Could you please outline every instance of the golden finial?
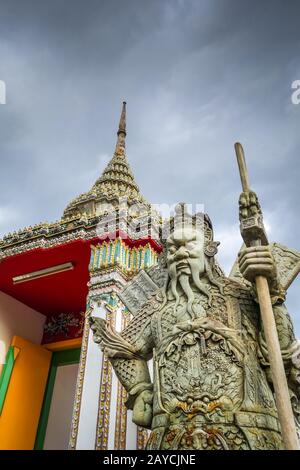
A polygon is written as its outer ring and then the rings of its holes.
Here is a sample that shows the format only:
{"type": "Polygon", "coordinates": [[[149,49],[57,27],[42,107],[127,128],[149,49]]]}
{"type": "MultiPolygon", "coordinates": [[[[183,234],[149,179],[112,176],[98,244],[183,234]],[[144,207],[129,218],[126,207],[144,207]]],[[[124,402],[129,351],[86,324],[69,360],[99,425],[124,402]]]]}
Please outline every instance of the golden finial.
{"type": "Polygon", "coordinates": [[[127,102],[123,101],[122,108],[117,135],[117,140],[115,154],[119,156],[125,156],[125,147],[126,127],[126,103],[127,102]]]}
{"type": "Polygon", "coordinates": [[[123,101],[122,108],[119,125],[118,133],[117,134],[119,135],[121,133],[125,134],[126,137],[126,101],[123,101]]]}

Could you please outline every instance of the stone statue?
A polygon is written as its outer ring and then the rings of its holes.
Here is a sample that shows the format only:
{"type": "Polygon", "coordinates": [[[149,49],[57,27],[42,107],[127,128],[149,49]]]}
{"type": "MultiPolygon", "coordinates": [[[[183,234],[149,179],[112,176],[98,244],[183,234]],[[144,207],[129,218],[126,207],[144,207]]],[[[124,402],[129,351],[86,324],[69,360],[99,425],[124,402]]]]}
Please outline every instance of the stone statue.
{"type": "MultiPolygon", "coordinates": [[[[272,303],[296,422],[299,427],[300,417],[300,347],[294,336],[292,323],[284,303],[286,290],[299,270],[300,254],[277,244],[242,249],[230,278],[224,275],[215,258],[218,242],[213,241],[213,228],[208,215],[202,215],[202,219],[190,217],[188,224],[175,224],[166,242],[165,250],[158,266],[139,276],[139,284],[133,279],[134,290],[129,284],[121,298],[125,304],[134,305],[132,320],[120,335],[106,322],[98,318],[91,318],[94,339],[108,356],[119,379],[128,393],[127,407],[133,410],[133,421],[138,425],[151,429],[146,449],[211,450],[282,449],[283,445],[274,397],[267,352],[253,280],[260,273],[268,278],[272,297],[272,303]],[[143,282],[148,289],[148,297],[138,304],[136,286],[143,282]],[[153,358],[153,380],[151,380],[147,362],[153,358]]],[[[243,193],[240,199],[240,208],[244,211],[251,202],[243,193]]]]}

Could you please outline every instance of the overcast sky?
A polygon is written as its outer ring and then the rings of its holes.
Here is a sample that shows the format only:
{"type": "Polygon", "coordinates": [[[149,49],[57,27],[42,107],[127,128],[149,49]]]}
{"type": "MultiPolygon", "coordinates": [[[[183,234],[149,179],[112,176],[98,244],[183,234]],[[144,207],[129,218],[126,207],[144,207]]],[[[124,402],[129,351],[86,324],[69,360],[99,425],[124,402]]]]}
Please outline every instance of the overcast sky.
{"type": "MultiPolygon", "coordinates": [[[[121,103],[124,99],[128,102],[127,137],[127,156],[143,195],[152,203],[203,203],[214,224],[216,239],[221,241],[219,258],[228,273],[241,243],[238,225],[238,200],[240,184],[233,146],[236,140],[243,142],[253,188],[258,194],[262,205],[270,239],[300,250],[298,209],[300,170],[300,107],[291,103],[291,83],[300,78],[300,1],[184,0],[50,0],[0,0],[0,79],[7,83],[7,105],[0,105],[0,151],[1,163],[0,236],[9,231],[46,220],[52,221],[60,218],[65,207],[74,196],[89,189],[100,174],[113,153],[121,103]]],[[[296,280],[290,290],[287,304],[295,322],[298,337],[300,337],[300,281],[296,280]]]]}

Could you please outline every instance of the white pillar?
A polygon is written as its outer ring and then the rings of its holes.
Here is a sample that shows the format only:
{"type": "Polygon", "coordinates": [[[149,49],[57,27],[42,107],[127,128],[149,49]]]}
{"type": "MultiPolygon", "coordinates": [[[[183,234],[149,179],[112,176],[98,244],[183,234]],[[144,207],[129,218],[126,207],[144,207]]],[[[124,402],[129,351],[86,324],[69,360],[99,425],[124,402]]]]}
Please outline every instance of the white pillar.
{"type": "Polygon", "coordinates": [[[136,450],[137,446],[137,427],[132,421],[132,410],[128,410],[127,413],[127,419],[126,440],[126,449],[129,450],[136,450]]]}
{"type": "MultiPolygon", "coordinates": [[[[78,450],[93,450],[95,447],[96,432],[98,408],[99,394],[101,374],[102,358],[103,354],[98,345],[94,343],[91,329],[89,329],[85,368],[84,375],[84,379],[82,391],[80,411],[78,426],[76,448],[78,450]]],[[[102,306],[100,307],[95,303],[92,309],[91,316],[105,318],[105,310],[102,306]]]]}
{"type": "MultiPolygon", "coordinates": [[[[112,370],[111,398],[110,407],[109,424],[108,450],[112,450],[116,448],[115,438],[117,415],[118,411],[117,407],[118,397],[118,390],[119,382],[117,377],[113,369],[112,370]]],[[[115,316],[114,321],[115,325],[115,329],[119,334],[122,330],[122,308],[119,306],[117,310],[114,312],[115,316]]]]}

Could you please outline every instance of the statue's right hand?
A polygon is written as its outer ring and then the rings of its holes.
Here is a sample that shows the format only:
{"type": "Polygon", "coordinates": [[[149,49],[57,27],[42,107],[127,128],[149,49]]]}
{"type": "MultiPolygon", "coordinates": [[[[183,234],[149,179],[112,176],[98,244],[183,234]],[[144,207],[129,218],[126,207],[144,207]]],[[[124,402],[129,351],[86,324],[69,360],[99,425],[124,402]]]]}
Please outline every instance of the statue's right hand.
{"type": "Polygon", "coordinates": [[[139,426],[147,428],[151,428],[152,417],[152,413],[153,391],[145,390],[139,394],[135,400],[133,410],[133,414],[132,421],[139,426]]]}

